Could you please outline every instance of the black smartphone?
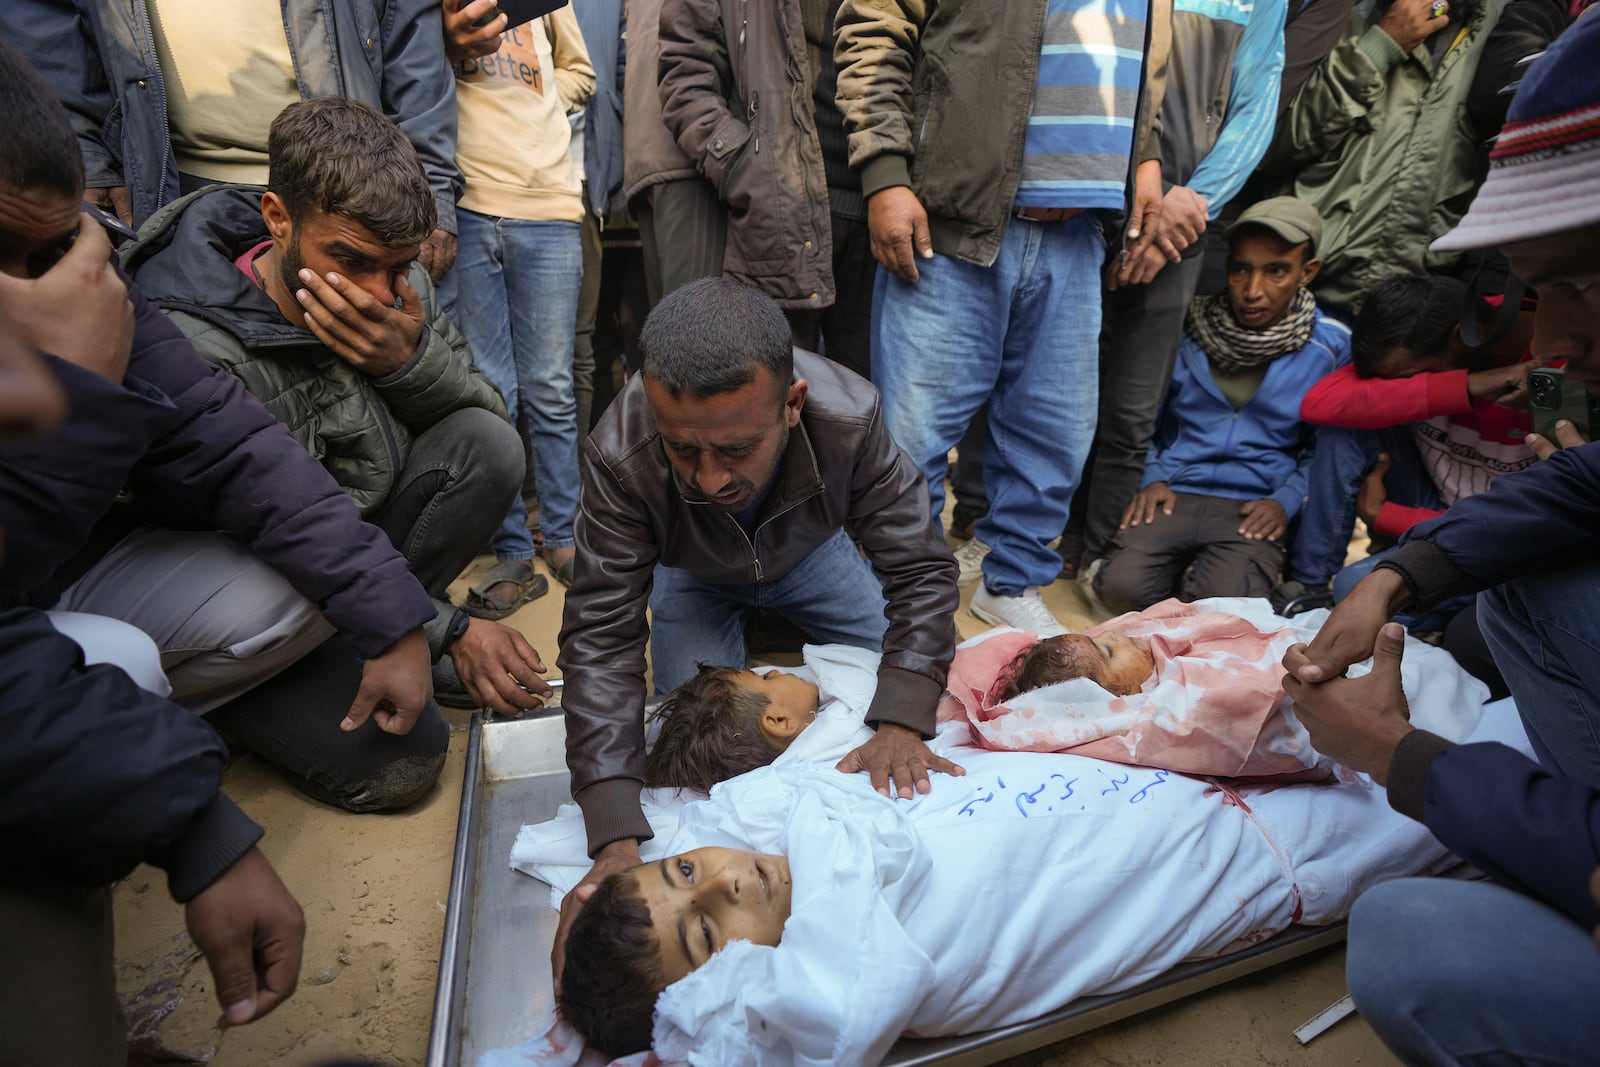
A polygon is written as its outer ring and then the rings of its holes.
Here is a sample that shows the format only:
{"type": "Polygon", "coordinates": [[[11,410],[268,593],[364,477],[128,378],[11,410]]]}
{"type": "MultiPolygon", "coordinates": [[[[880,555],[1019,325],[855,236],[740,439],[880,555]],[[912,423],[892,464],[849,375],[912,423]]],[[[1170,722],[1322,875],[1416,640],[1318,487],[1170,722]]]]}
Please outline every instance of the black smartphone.
{"type": "Polygon", "coordinates": [[[1529,407],[1532,417],[1534,431],[1555,441],[1554,425],[1565,418],[1588,440],[1595,440],[1600,427],[1600,398],[1589,393],[1580,382],[1569,378],[1559,368],[1540,368],[1530,372],[1528,378],[1529,407]]]}
{"type": "Polygon", "coordinates": [[[570,0],[498,0],[497,7],[476,21],[473,25],[480,27],[487,25],[502,12],[509,17],[504,29],[510,29],[524,24],[567,5],[570,0]]]}

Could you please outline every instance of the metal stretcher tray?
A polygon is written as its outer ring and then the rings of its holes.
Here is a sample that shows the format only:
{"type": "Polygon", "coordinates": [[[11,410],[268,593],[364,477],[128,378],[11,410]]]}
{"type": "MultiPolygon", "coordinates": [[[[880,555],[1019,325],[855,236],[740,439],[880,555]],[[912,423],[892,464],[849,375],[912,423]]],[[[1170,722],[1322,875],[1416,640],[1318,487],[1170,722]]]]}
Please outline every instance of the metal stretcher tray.
{"type": "MultiPolygon", "coordinates": [[[[522,824],[550,819],[569,796],[562,718],[559,707],[518,721],[475,717],[472,722],[428,1058],[428,1067],[473,1067],[484,1051],[514,1046],[536,1035],[536,1005],[548,1003],[552,991],[548,960],[557,920],[546,884],[509,868],[510,850],[522,824]]],[[[898,1066],[989,1064],[1036,1049],[1226,983],[1344,940],[1343,923],[1325,927],[1293,927],[1263,942],[1227,956],[1181,965],[1159,978],[1122,993],[1084,998],[1027,1023],[960,1037],[898,1041],[885,1063],[898,1066]]]]}

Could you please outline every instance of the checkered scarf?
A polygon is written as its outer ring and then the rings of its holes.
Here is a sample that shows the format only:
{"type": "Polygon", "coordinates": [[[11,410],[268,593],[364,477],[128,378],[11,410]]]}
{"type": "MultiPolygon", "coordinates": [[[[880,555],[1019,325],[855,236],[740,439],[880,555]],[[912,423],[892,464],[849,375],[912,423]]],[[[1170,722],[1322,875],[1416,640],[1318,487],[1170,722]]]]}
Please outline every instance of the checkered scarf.
{"type": "Polygon", "coordinates": [[[1277,358],[1303,348],[1309,341],[1316,322],[1316,302],[1308,289],[1300,288],[1285,317],[1273,326],[1258,330],[1246,329],[1233,318],[1228,293],[1194,297],[1185,314],[1184,329],[1223,373],[1234,373],[1268,364],[1277,358]]]}

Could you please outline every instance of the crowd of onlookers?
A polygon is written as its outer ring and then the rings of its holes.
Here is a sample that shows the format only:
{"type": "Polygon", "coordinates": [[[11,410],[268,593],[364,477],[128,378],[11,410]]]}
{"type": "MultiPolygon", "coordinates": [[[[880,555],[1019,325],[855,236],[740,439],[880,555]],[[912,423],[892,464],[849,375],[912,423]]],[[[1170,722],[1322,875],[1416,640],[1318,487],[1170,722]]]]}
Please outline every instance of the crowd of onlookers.
{"type": "MultiPolygon", "coordinates": [[[[1065,632],[1039,590],[1066,579],[1107,614],[1216,595],[1268,597],[1283,614],[1341,603],[1305,685],[1352,661],[1359,612],[1433,633],[1499,696],[1537,688],[1504,650],[1558,624],[1504,586],[1503,554],[1593,570],[1594,462],[1571,463],[1566,486],[1488,493],[1555,447],[1583,444],[1583,399],[1600,310],[1550,236],[1600,224],[1595,170],[1551,168],[1536,208],[1476,196],[1523,161],[1578,158],[1596,136],[1598,87],[1568,76],[1533,103],[1517,90],[1547,48],[1583,21],[1584,0],[1048,0],[928,5],[899,0],[576,0],[516,25],[489,0],[291,0],[226,8],[186,0],[8,0],[0,14],[0,86],[11,139],[0,163],[0,530],[0,702],[12,722],[2,823],[29,856],[0,903],[6,931],[30,929],[31,1011],[64,1021],[18,1062],[106,1060],[122,1039],[107,1026],[106,883],[142,859],[166,868],[234,1024],[258,1018],[294,987],[301,917],[254,843],[262,834],[218,788],[228,742],[262,755],[308,795],[356,812],[406,807],[434,787],[449,741],[438,703],[522,715],[549,695],[544,657],[505,619],[557,583],[571,587],[560,641],[574,782],[599,875],[638,855],[646,637],[658,693],[694,676],[698,662],[743,661],[755,609],[776,610],[814,638],[883,648],[872,740],[840,764],[908,796],[941,767],[923,746],[951,652],[960,583],[977,618],[1050,636],[1065,632]],[[1482,530],[1518,510],[1572,527],[1566,540],[1482,530]],[[458,605],[446,589],[487,546],[496,559],[458,605]],[[1556,230],[1493,229],[1518,213],[1555,212],[1556,230]],[[1369,554],[1346,566],[1359,518],[1369,554]],[[76,951],[44,950],[71,927],[76,951]]],[[[1600,780],[1558,737],[1532,737],[1542,760],[1594,788],[1600,780]]],[[[1530,651],[1546,675],[1595,664],[1593,643],[1564,663],[1530,651]]]]}

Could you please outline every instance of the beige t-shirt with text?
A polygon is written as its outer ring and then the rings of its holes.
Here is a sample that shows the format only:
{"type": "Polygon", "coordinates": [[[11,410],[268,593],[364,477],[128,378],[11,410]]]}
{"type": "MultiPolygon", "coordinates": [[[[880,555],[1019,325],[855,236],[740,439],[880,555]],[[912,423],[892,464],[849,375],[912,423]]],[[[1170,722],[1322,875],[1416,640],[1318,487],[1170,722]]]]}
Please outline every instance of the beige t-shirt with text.
{"type": "Polygon", "coordinates": [[[570,4],[551,14],[503,33],[500,49],[493,55],[455,63],[458,112],[457,163],[467,183],[459,207],[485,215],[533,221],[582,221],[581,183],[573,168],[569,151],[571,131],[566,112],[582,105],[593,93],[595,75],[570,4]]]}

